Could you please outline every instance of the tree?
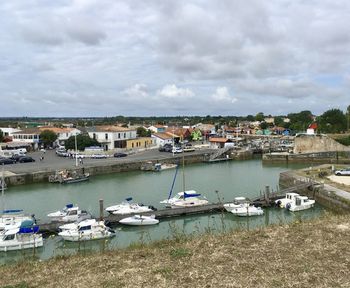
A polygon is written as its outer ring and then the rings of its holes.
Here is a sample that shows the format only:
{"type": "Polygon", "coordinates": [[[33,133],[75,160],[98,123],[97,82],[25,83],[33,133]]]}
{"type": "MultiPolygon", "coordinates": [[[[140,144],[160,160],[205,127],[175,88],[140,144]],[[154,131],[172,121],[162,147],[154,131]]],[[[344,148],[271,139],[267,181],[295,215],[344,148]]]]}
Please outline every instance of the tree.
{"type": "Polygon", "coordinates": [[[346,130],[347,124],[347,120],[345,115],[341,110],[337,109],[331,109],[325,112],[318,118],[319,130],[324,133],[338,133],[343,132],[346,130]]]}
{"type": "Polygon", "coordinates": [[[53,145],[53,144],[56,140],[57,139],[57,135],[54,131],[50,130],[43,130],[40,134],[40,139],[44,145],[44,147],[48,147],[53,145]]]}
{"type": "Polygon", "coordinates": [[[264,121],[264,119],[265,117],[263,112],[260,112],[256,114],[255,119],[257,121],[264,121]]]}
{"type": "MultiPolygon", "coordinates": [[[[85,134],[85,135],[80,134],[76,136],[77,142],[77,147],[79,151],[83,151],[86,147],[95,146],[100,146],[96,139],[93,139],[89,137],[90,136],[85,134]]],[[[68,149],[75,150],[75,136],[70,136],[72,137],[69,137],[65,144],[65,148],[68,149]]]]}
{"type": "Polygon", "coordinates": [[[261,122],[260,124],[260,128],[263,130],[267,129],[268,127],[268,123],[264,122],[261,122]]]}
{"type": "Polygon", "coordinates": [[[313,118],[314,118],[310,110],[305,110],[298,113],[292,113],[287,116],[290,120],[289,127],[290,129],[296,132],[305,132],[309,125],[313,122],[313,118]]]}
{"type": "Polygon", "coordinates": [[[152,132],[150,130],[146,130],[145,128],[141,126],[142,127],[138,127],[137,130],[137,135],[140,137],[150,137],[152,132]]]}

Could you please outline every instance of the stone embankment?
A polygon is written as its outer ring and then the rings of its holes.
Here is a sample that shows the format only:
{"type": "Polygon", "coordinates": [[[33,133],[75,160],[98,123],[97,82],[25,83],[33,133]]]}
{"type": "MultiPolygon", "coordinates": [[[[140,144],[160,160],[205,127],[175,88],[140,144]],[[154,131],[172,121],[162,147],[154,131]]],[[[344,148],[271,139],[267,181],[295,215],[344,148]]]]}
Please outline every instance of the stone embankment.
{"type": "MultiPolygon", "coordinates": [[[[84,164],[84,166],[72,167],[70,163],[65,169],[69,169],[71,172],[76,171],[79,173],[88,173],[92,176],[97,175],[115,173],[132,171],[141,170],[141,166],[146,160],[138,160],[135,159],[121,162],[101,162],[98,164],[84,164]]],[[[49,177],[55,174],[57,170],[63,170],[61,166],[59,169],[56,168],[53,162],[52,168],[39,169],[35,171],[30,171],[22,173],[5,173],[5,181],[8,186],[12,186],[44,182],[48,182],[49,177]]],[[[190,154],[185,154],[183,158],[180,154],[173,157],[162,159],[161,163],[180,163],[184,160],[185,164],[199,163],[207,160],[210,154],[207,150],[202,153],[190,154]]],[[[234,151],[229,157],[234,160],[240,160],[251,159],[252,155],[249,151],[234,151]]],[[[146,159],[155,163],[161,161],[158,159],[146,159]]]]}
{"type": "Polygon", "coordinates": [[[314,184],[311,188],[303,189],[297,193],[305,195],[316,200],[316,202],[329,209],[336,212],[350,212],[350,192],[345,190],[350,190],[350,185],[343,185],[339,188],[337,183],[331,181],[330,178],[325,178],[332,173],[332,165],[319,165],[321,166],[295,171],[281,172],[279,180],[280,189],[283,189],[298,185],[307,182],[311,182],[314,184]]]}

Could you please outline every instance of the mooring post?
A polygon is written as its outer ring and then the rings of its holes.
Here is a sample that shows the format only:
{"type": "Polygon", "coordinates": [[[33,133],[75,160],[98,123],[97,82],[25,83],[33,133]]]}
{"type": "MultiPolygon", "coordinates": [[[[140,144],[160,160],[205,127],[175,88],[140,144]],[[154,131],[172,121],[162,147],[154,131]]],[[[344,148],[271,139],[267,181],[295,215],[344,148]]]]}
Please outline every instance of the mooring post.
{"type": "Polygon", "coordinates": [[[104,216],[103,218],[103,213],[104,207],[103,209],[104,206],[103,199],[100,199],[99,201],[100,215],[100,221],[103,221],[104,216]]]}
{"type": "Polygon", "coordinates": [[[265,201],[268,206],[270,203],[269,199],[270,197],[270,188],[269,186],[265,186],[265,196],[264,194],[265,198],[265,201]]]}

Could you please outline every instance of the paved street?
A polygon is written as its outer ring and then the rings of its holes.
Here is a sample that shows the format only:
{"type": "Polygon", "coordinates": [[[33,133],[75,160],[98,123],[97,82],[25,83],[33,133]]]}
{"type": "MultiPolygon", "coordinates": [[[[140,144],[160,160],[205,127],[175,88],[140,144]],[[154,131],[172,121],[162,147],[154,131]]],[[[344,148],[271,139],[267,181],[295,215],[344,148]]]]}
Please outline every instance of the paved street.
{"type": "MultiPolygon", "coordinates": [[[[37,152],[27,153],[27,155],[35,159],[35,162],[27,163],[18,163],[10,165],[5,165],[3,170],[18,174],[39,171],[48,171],[66,169],[74,168],[76,165],[75,159],[71,159],[67,157],[60,157],[55,154],[55,150],[47,150],[45,153],[41,152],[37,152]],[[44,160],[40,161],[40,156],[44,156],[44,160]]],[[[119,158],[112,157],[103,159],[99,159],[83,158],[83,165],[78,162],[78,166],[83,167],[93,166],[110,165],[114,163],[124,163],[137,161],[158,160],[173,158],[173,154],[168,152],[160,152],[156,149],[151,149],[153,150],[149,150],[128,155],[127,157],[119,158]]],[[[185,155],[189,155],[210,153],[213,151],[209,149],[204,149],[193,152],[184,153],[185,155]]]]}

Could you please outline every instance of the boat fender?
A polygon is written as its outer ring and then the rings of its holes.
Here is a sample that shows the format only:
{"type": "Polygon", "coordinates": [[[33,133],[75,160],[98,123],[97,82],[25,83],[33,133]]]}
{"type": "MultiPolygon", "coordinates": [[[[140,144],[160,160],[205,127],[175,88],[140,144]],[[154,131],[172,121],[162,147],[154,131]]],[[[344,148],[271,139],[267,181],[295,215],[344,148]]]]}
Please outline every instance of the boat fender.
{"type": "Polygon", "coordinates": [[[289,203],[287,203],[285,207],[287,207],[285,208],[289,210],[291,208],[291,204],[289,203]]]}

